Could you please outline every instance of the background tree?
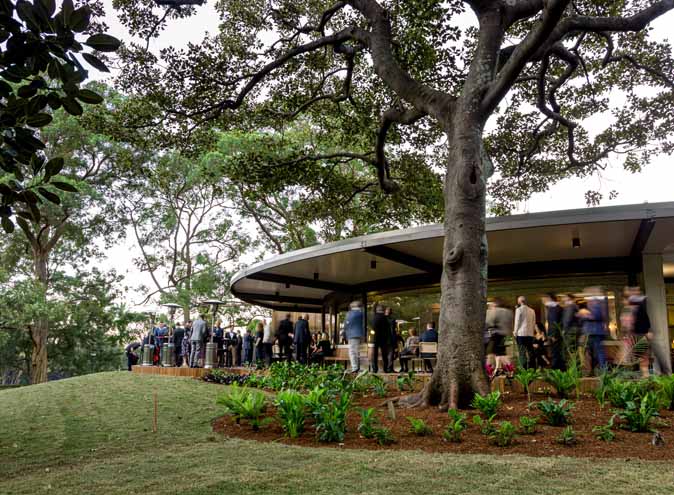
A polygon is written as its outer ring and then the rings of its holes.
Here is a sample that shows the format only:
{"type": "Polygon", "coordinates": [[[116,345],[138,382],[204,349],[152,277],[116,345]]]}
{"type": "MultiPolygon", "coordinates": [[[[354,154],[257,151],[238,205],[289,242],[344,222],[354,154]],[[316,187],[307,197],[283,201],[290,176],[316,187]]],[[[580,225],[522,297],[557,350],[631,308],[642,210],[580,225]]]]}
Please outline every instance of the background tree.
{"type": "Polygon", "coordinates": [[[185,320],[189,319],[190,309],[201,298],[216,297],[225,298],[229,291],[230,271],[239,257],[251,245],[248,236],[238,225],[223,178],[217,167],[205,160],[188,158],[176,152],[169,152],[158,156],[146,156],[146,161],[130,163],[128,168],[118,173],[124,177],[115,185],[115,197],[118,202],[118,217],[124,222],[128,222],[141,254],[135,261],[140,270],[147,273],[153,286],[142,288],[146,295],[145,302],[156,297],[161,302],[176,302],[182,305],[185,320]]]}
{"type": "MultiPolygon", "coordinates": [[[[375,149],[375,159],[360,157],[375,169],[381,189],[395,195],[404,162],[395,161],[395,151],[410,148],[420,152],[435,144],[445,151],[429,155],[429,159],[443,157],[444,193],[444,241],[438,365],[419,403],[454,407],[466,404],[475,392],[485,393],[489,387],[482,365],[482,335],[487,283],[487,252],[485,225],[487,180],[497,168],[492,194],[503,206],[570,175],[586,176],[601,170],[609,156],[628,154],[624,165],[630,169],[653,153],[671,151],[672,47],[649,39],[649,23],[674,9],[674,0],[575,1],[563,0],[433,0],[255,1],[222,0],[215,5],[220,15],[219,32],[182,51],[171,48],[154,54],[142,46],[128,46],[123,53],[126,65],[118,81],[123,88],[146,96],[164,111],[163,121],[176,131],[166,138],[176,142],[191,137],[190,131],[212,125],[220,129],[249,124],[281,131],[300,114],[309,114],[313,126],[334,132],[343,157],[351,156],[349,149],[375,149]],[[596,115],[602,115],[599,131],[590,132],[588,124],[596,115]],[[466,9],[473,15],[470,27],[457,21],[466,9]],[[621,90],[623,100],[615,101],[616,90],[621,90]]],[[[128,15],[126,23],[149,37],[156,35],[166,14],[136,0],[117,0],[114,5],[128,15]]]]}

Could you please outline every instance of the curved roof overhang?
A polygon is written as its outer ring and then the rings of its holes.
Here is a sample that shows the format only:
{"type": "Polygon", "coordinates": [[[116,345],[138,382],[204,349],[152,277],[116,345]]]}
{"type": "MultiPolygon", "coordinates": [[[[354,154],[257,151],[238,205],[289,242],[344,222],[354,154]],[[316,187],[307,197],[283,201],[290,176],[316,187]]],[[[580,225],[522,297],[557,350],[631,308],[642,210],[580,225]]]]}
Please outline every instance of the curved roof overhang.
{"type": "MultiPolygon", "coordinates": [[[[252,265],[234,275],[231,285],[232,294],[248,303],[279,310],[320,312],[326,301],[335,295],[359,295],[365,292],[388,292],[432,285],[440,281],[443,240],[443,226],[436,224],[368,235],[315,246],[283,254],[252,265]]],[[[486,226],[489,248],[489,279],[531,278],[565,274],[612,272],[632,273],[639,271],[643,253],[662,253],[674,244],[674,203],[645,204],[581,209],[487,218],[486,226]],[[580,238],[580,247],[573,248],[573,237],[580,238]]]]}

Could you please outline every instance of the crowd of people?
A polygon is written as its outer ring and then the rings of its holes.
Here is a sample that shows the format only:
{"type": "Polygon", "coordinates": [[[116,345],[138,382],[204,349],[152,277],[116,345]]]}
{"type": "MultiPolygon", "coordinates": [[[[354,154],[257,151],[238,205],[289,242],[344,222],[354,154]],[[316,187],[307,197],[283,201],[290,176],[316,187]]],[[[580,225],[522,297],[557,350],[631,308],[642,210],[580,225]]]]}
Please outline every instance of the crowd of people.
{"type": "MultiPolygon", "coordinates": [[[[537,321],[536,314],[524,296],[518,297],[515,314],[497,298],[488,305],[485,328],[485,353],[488,365],[498,373],[507,369],[510,359],[506,352],[506,338],[513,335],[517,349],[519,365],[525,368],[537,368],[548,367],[565,371],[571,360],[584,361],[586,352],[589,357],[592,369],[606,369],[608,363],[604,342],[609,334],[608,298],[600,287],[591,287],[584,290],[584,297],[579,304],[573,294],[557,295],[553,293],[546,294],[540,299],[545,308],[544,321],[537,321]]],[[[623,361],[626,355],[636,355],[643,375],[648,376],[650,372],[650,345],[653,335],[646,305],[646,298],[638,287],[625,287],[623,295],[623,303],[620,319],[625,345],[623,361]]]]}

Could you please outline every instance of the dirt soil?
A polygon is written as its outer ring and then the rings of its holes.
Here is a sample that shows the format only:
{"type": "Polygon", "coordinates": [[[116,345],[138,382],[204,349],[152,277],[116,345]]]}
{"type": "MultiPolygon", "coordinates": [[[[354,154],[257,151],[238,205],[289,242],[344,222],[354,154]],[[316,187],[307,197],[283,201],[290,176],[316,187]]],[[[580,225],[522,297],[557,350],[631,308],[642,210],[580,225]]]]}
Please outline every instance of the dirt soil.
{"type": "MultiPolygon", "coordinates": [[[[652,446],[653,433],[634,433],[614,427],[615,441],[607,442],[596,439],[591,431],[594,426],[605,425],[613,414],[608,403],[602,411],[594,397],[583,397],[578,401],[571,399],[575,405],[572,411],[572,425],[577,437],[577,443],[572,446],[561,445],[556,440],[564,428],[545,425],[541,416],[535,435],[518,434],[512,447],[500,447],[493,445],[471,421],[477,410],[467,410],[468,428],[463,434],[461,443],[449,443],[441,435],[449,421],[447,415],[432,408],[420,409],[395,408],[396,420],[389,419],[386,399],[370,396],[354,398],[354,404],[348,416],[348,429],[343,444],[319,442],[316,438],[313,424],[307,420],[304,433],[296,440],[285,438],[281,425],[276,420],[256,432],[245,422],[238,426],[230,416],[218,417],[213,424],[214,431],[228,436],[265,442],[272,442],[311,447],[326,447],[379,450],[418,450],[432,452],[498,454],[521,454],[533,456],[566,456],[588,458],[609,458],[661,460],[674,460],[674,411],[661,411],[661,418],[656,418],[654,426],[663,435],[665,446],[652,446]],[[360,407],[376,407],[381,424],[391,430],[397,441],[393,445],[379,446],[374,439],[365,439],[358,434],[357,427],[360,420],[359,412],[360,407]],[[423,418],[433,431],[433,435],[420,437],[410,432],[408,417],[423,418]]],[[[523,394],[506,392],[503,396],[503,404],[496,418],[496,423],[507,420],[519,427],[519,416],[540,416],[537,408],[527,409],[527,399],[523,394]]],[[[545,400],[546,395],[533,396],[534,401],[545,400]]],[[[274,415],[274,408],[270,407],[269,415],[274,415]]],[[[390,398],[397,396],[391,389],[390,398]]]]}

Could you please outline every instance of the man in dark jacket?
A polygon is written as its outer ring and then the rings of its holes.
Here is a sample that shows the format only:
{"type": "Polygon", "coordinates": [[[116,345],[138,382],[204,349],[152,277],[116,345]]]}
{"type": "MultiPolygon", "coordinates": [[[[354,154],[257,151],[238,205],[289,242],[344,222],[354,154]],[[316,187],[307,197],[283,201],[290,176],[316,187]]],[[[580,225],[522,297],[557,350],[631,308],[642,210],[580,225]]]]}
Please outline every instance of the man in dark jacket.
{"type": "Polygon", "coordinates": [[[307,363],[307,350],[311,341],[311,337],[308,322],[309,315],[305,315],[304,318],[300,316],[294,326],[294,335],[293,339],[295,346],[298,362],[305,364],[307,363]]]}
{"type": "MultiPolygon", "coordinates": [[[[437,343],[438,341],[438,334],[434,322],[429,322],[425,331],[421,334],[420,338],[420,342],[437,343]]],[[[424,365],[427,371],[431,373],[433,372],[433,368],[431,359],[424,359],[424,365]]],[[[421,353],[420,357],[424,358],[425,356],[421,353]]]]}
{"type": "Polygon", "coordinates": [[[572,294],[565,294],[563,297],[563,307],[562,322],[564,346],[566,355],[565,357],[573,357],[577,358],[578,344],[580,329],[580,323],[577,316],[579,309],[572,294]]]}
{"type": "Polygon", "coordinates": [[[549,292],[541,299],[546,308],[548,329],[548,336],[551,343],[551,366],[553,369],[566,370],[566,364],[564,354],[563,323],[563,310],[558,303],[555,295],[549,292]]]}
{"type": "Polygon", "coordinates": [[[378,362],[379,352],[381,349],[383,368],[384,372],[388,372],[389,368],[389,352],[391,344],[391,326],[389,320],[385,314],[385,310],[383,306],[377,305],[375,309],[375,314],[373,324],[375,334],[374,339],[374,344],[372,366],[372,371],[377,374],[378,370],[378,362]]]}
{"type": "Polygon", "coordinates": [[[126,346],[125,350],[127,358],[127,363],[128,371],[132,371],[132,366],[137,364],[139,359],[135,351],[142,346],[140,342],[134,342],[126,346]]]}
{"type": "Polygon", "coordinates": [[[391,337],[389,349],[388,359],[389,369],[384,372],[393,373],[394,371],[394,363],[396,358],[399,345],[402,340],[397,330],[397,322],[393,314],[392,308],[388,307],[385,310],[385,314],[388,319],[391,330],[391,337]]]}
{"type": "Polygon", "coordinates": [[[235,333],[233,330],[229,330],[223,334],[223,345],[224,355],[225,367],[232,367],[234,363],[233,358],[235,351],[237,342],[237,338],[235,333]]]}
{"type": "Polygon", "coordinates": [[[291,361],[292,357],[291,347],[293,334],[293,324],[291,320],[291,316],[288,312],[285,319],[280,322],[276,335],[280,351],[280,359],[283,360],[284,358],[289,362],[291,361]]]}
{"type": "Polygon", "coordinates": [[[185,329],[179,324],[177,324],[174,329],[172,339],[173,339],[175,358],[176,366],[181,367],[183,363],[182,343],[185,333],[185,329]]]}

